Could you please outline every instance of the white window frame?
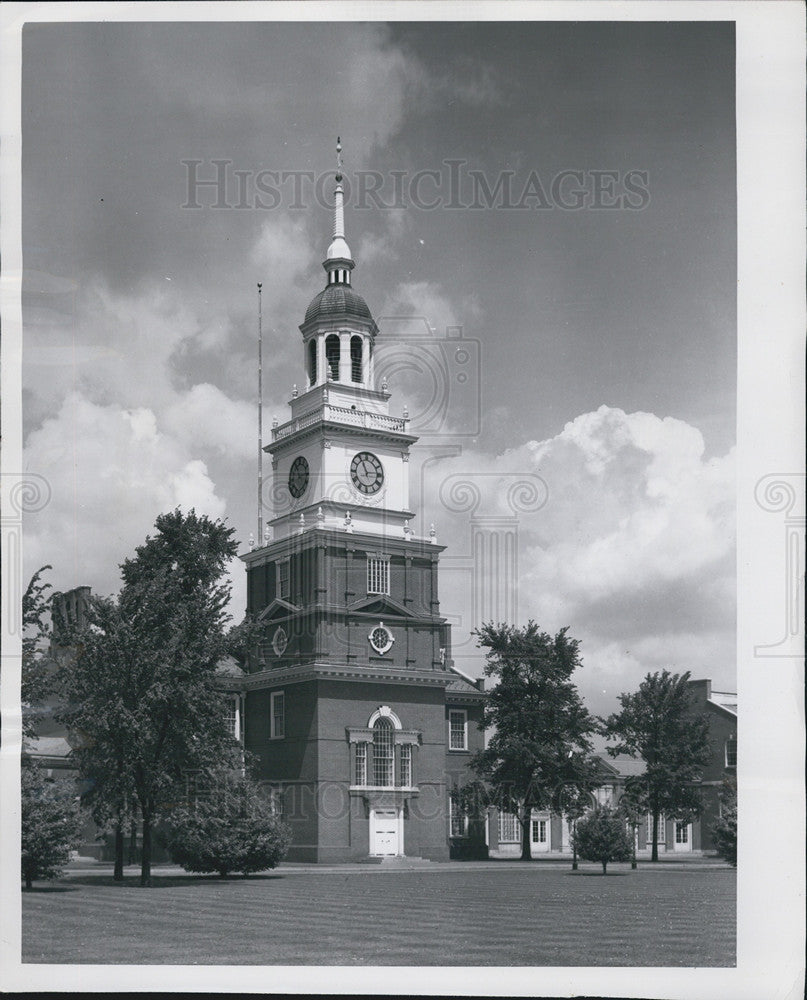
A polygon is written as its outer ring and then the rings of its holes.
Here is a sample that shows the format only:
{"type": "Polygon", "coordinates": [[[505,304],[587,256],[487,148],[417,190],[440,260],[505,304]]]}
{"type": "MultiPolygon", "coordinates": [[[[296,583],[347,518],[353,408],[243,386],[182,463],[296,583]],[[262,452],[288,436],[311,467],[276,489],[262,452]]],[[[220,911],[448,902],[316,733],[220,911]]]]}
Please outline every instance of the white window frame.
{"type": "Polygon", "coordinates": [[[519,843],[521,839],[521,825],[517,814],[500,810],[498,816],[499,843],[519,843]],[[505,827],[512,821],[512,836],[508,835],[509,831],[505,827]]]}
{"type": "Polygon", "coordinates": [[[278,691],[273,691],[270,696],[270,739],[275,740],[285,739],[285,693],[282,689],[278,691]],[[276,702],[278,698],[282,699],[282,712],[279,717],[281,721],[280,727],[277,726],[276,711],[276,702]],[[282,731],[278,732],[279,727],[282,731]]]}
{"type": "Polygon", "coordinates": [[[690,824],[685,821],[678,821],[677,819],[674,823],[674,839],[676,844],[689,844],[690,840],[689,836],[690,824]]]}
{"type": "Polygon", "coordinates": [[[367,553],[367,565],[366,582],[368,595],[390,595],[390,556],[379,553],[367,553]]]}
{"type": "MultiPolygon", "coordinates": [[[[658,837],[657,844],[666,844],[666,820],[664,814],[660,812],[658,823],[658,837]]],[[[653,821],[652,812],[648,812],[646,819],[646,844],[652,846],[652,825],[653,821]]]]}
{"type": "Polygon", "coordinates": [[[290,559],[286,558],[277,561],[275,565],[276,571],[276,596],[281,599],[288,600],[290,596],[290,584],[291,580],[290,573],[290,559]],[[287,571],[286,578],[286,592],[284,593],[282,587],[281,567],[285,567],[287,571]]]}
{"type": "Polygon", "coordinates": [[[240,699],[238,695],[225,695],[226,704],[225,709],[225,721],[231,736],[235,739],[240,741],[240,699]],[[229,728],[232,722],[232,729],[229,728]]]}
{"type": "Polygon", "coordinates": [[[452,838],[462,838],[467,836],[468,830],[468,816],[463,813],[459,813],[459,815],[455,815],[455,807],[453,797],[449,791],[449,836],[452,838]],[[454,832],[454,825],[455,819],[460,821],[459,825],[461,832],[457,833],[454,832]]]}
{"type": "Polygon", "coordinates": [[[354,787],[367,787],[368,742],[357,742],[355,746],[354,775],[354,787]]]}
{"type": "Polygon", "coordinates": [[[463,709],[449,709],[449,716],[448,720],[449,726],[449,752],[460,752],[468,750],[468,731],[467,710],[463,709]],[[454,732],[452,724],[452,716],[461,714],[463,721],[462,736],[462,746],[452,746],[454,732]]]}
{"type": "Polygon", "coordinates": [[[413,756],[411,744],[406,744],[402,743],[398,747],[399,766],[400,776],[400,787],[413,787],[414,783],[413,778],[413,756]],[[407,775],[403,772],[408,771],[407,775]]]}
{"type": "Polygon", "coordinates": [[[737,768],[737,742],[735,738],[730,738],[725,741],[724,750],[725,767],[728,768],[732,767],[737,768]],[[734,762],[729,762],[729,746],[730,744],[733,748],[734,762]]]}

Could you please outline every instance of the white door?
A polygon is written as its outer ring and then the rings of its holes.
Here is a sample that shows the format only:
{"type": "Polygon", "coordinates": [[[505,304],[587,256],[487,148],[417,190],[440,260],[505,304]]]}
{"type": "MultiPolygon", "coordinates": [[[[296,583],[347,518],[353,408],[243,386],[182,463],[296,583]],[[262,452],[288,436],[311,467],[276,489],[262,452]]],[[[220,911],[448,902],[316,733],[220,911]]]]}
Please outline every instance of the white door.
{"type": "Polygon", "coordinates": [[[684,823],[675,821],[674,826],[674,852],[690,852],[692,849],[692,827],[691,823],[684,823]]]}
{"type": "Polygon", "coordinates": [[[550,838],[549,819],[548,815],[541,817],[534,814],[531,820],[531,839],[532,853],[548,852],[550,849],[550,838]]]}
{"type": "Polygon", "coordinates": [[[376,810],[373,814],[372,824],[373,824],[371,843],[373,855],[393,856],[398,854],[398,814],[396,810],[376,810]]]}

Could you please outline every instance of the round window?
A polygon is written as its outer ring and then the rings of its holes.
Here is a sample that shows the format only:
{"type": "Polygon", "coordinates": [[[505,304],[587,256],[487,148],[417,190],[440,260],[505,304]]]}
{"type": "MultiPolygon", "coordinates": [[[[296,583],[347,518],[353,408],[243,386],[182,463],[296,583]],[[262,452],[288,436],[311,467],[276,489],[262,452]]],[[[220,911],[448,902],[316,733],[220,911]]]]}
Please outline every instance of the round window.
{"type": "Polygon", "coordinates": [[[280,626],[275,632],[272,642],[273,648],[275,653],[278,657],[283,655],[288,644],[288,638],[285,630],[280,626]]]}
{"type": "Polygon", "coordinates": [[[390,649],[394,641],[394,638],[389,629],[384,626],[382,622],[370,631],[368,638],[373,649],[378,653],[382,655],[390,649]]]}

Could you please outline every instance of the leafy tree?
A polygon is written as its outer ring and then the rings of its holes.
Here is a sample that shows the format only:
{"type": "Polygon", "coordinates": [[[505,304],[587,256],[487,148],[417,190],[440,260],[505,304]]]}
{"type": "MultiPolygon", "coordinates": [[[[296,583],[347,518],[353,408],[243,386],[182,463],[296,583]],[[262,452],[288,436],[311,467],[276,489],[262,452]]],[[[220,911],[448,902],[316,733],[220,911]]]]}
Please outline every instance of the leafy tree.
{"type": "Polygon", "coordinates": [[[217,769],[210,774],[204,794],[197,794],[191,804],[176,808],[170,815],[167,843],[173,860],[189,872],[218,872],[223,878],[231,872],[249,873],[274,868],[285,856],[291,839],[288,827],[275,816],[272,804],[260,786],[250,778],[229,770],[217,769]]]}
{"type": "Polygon", "coordinates": [[[531,621],[523,629],[510,624],[484,624],[474,632],[482,648],[488,649],[485,675],[496,679],[484,709],[482,729],[494,730],[487,747],[473,756],[472,765],[479,775],[490,782],[498,807],[517,815],[522,831],[522,859],[530,859],[530,821],[532,808],[556,808],[559,790],[570,787],[587,787],[593,772],[591,736],[598,724],[584,707],[570,676],[580,664],[578,641],[569,638],[565,628],[552,637],[531,621]]]}
{"type": "Polygon", "coordinates": [[[47,780],[40,766],[29,760],[24,760],[21,769],[21,873],[26,889],[30,889],[34,879],[53,879],[60,876],[69,860],[71,851],[79,846],[81,831],[81,820],[78,802],[65,785],[47,780]]]}
{"type": "Polygon", "coordinates": [[[625,861],[631,859],[631,844],[624,823],[624,819],[607,806],[601,806],[596,808],[588,815],[578,821],[574,837],[575,848],[583,860],[593,861],[602,863],[603,875],[607,874],[607,864],[616,861],[625,861]]]}
{"type": "Polygon", "coordinates": [[[721,810],[719,818],[712,827],[712,833],[718,854],[734,867],[737,867],[737,790],[735,781],[731,778],[726,778],[723,783],[720,796],[721,810]]]}
{"type": "Polygon", "coordinates": [[[52,585],[42,581],[42,573],[53,568],[46,564],[33,575],[22,598],[22,659],[21,692],[23,738],[36,739],[35,709],[42,704],[49,693],[50,677],[47,658],[42,644],[49,637],[49,627],[45,620],[50,608],[50,600],[46,593],[52,585]]]}
{"type": "Polygon", "coordinates": [[[175,787],[185,774],[218,763],[240,765],[236,742],[226,728],[220,695],[215,686],[215,666],[225,651],[226,606],[230,587],[222,580],[227,564],[236,551],[232,528],[191,511],[186,516],[179,510],[157,517],[156,530],[121,567],[123,584],[117,599],[91,599],[84,626],[72,636],[76,659],[60,672],[68,707],[62,714],[78,745],[74,751],[82,776],[94,782],[96,808],[121,817],[136,799],[142,823],[141,885],[150,885],[154,821],[175,795],[175,787]]]}
{"type": "Polygon", "coordinates": [[[572,870],[578,870],[578,861],[575,837],[578,821],[589,811],[592,802],[590,792],[585,786],[569,786],[561,790],[557,805],[559,810],[566,819],[571,831],[571,841],[573,854],[572,865],[572,870]]]}
{"type": "Polygon", "coordinates": [[[618,742],[607,750],[612,757],[623,752],[645,760],[646,770],[636,781],[636,795],[643,798],[652,817],[652,861],[658,861],[657,845],[659,818],[662,812],[682,819],[699,813],[701,804],[697,785],[704,767],[711,758],[708,717],[695,713],[695,704],[687,685],[690,674],[674,675],[665,670],[646,677],[635,694],[620,694],[621,711],[610,716],[606,723],[606,736],[618,742]]]}
{"type": "Polygon", "coordinates": [[[625,788],[617,806],[617,811],[624,819],[631,831],[631,869],[637,869],[636,847],[637,830],[643,818],[648,811],[646,793],[641,781],[634,777],[630,777],[626,782],[625,788]]]}

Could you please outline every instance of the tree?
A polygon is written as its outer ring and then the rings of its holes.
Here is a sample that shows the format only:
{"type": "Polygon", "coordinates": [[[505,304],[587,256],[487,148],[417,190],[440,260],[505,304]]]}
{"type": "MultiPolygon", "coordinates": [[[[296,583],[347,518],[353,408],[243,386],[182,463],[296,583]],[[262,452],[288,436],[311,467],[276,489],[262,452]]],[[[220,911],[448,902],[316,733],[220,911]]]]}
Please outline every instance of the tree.
{"type": "Polygon", "coordinates": [[[733,867],[737,867],[737,790],[735,781],[731,778],[726,778],[723,783],[720,796],[720,815],[711,830],[718,854],[722,857],[733,867]]]}
{"type": "Polygon", "coordinates": [[[23,737],[30,740],[37,737],[35,717],[35,709],[42,704],[49,693],[49,678],[48,663],[43,648],[43,643],[50,634],[45,619],[50,607],[50,599],[45,595],[52,585],[42,581],[42,573],[53,568],[46,564],[33,575],[22,598],[22,650],[21,693],[23,737]]]}
{"type": "Polygon", "coordinates": [[[584,860],[601,862],[603,875],[607,874],[607,864],[611,862],[629,860],[631,856],[631,846],[623,818],[606,806],[601,806],[594,809],[590,814],[578,821],[574,837],[574,841],[577,851],[584,860]]]}
{"type": "Polygon", "coordinates": [[[196,794],[191,804],[175,809],[170,816],[167,843],[173,860],[189,872],[218,872],[223,878],[231,872],[250,873],[274,868],[286,854],[290,841],[290,831],[274,814],[273,805],[258,784],[248,777],[229,770],[215,769],[208,777],[202,794],[196,794]]]}
{"type": "Polygon", "coordinates": [[[647,812],[647,801],[645,791],[640,780],[635,777],[630,777],[626,782],[625,788],[618,804],[617,810],[629,826],[631,833],[631,869],[637,869],[636,848],[637,831],[643,817],[647,812]]]}
{"type": "Polygon", "coordinates": [[[561,790],[558,802],[558,809],[566,819],[571,831],[571,841],[573,854],[572,865],[572,870],[578,870],[578,861],[575,837],[578,822],[588,811],[591,806],[591,794],[584,786],[570,786],[561,790]]]}
{"type": "Polygon", "coordinates": [[[700,798],[697,786],[704,766],[709,762],[712,752],[709,736],[708,717],[695,713],[693,700],[687,685],[690,674],[674,675],[665,670],[646,677],[635,694],[620,694],[621,711],[610,716],[606,723],[606,736],[618,742],[607,750],[613,757],[621,752],[640,757],[646,764],[645,772],[636,781],[636,794],[643,798],[652,817],[652,862],[659,860],[657,846],[659,818],[662,813],[685,819],[700,812],[700,798]]]}
{"type": "Polygon", "coordinates": [[[496,679],[484,709],[482,729],[494,730],[487,747],[473,756],[472,765],[479,775],[489,781],[499,808],[517,814],[521,828],[522,859],[531,859],[530,822],[532,809],[556,807],[559,790],[570,787],[587,788],[593,772],[591,736],[598,724],[584,707],[571,676],[580,663],[578,641],[569,638],[565,627],[554,638],[541,630],[533,620],[522,628],[507,624],[484,624],[474,632],[482,648],[488,649],[485,675],[496,679]]]}
{"type": "Polygon", "coordinates": [[[81,823],[79,807],[75,797],[65,786],[47,780],[40,766],[29,760],[24,760],[21,767],[21,873],[26,889],[30,889],[34,879],[53,879],[59,877],[70,858],[71,851],[77,848],[80,841],[81,823]]]}
{"type": "Polygon", "coordinates": [[[71,637],[76,658],[60,672],[67,707],[61,715],[74,735],[75,754],[82,776],[94,782],[96,806],[118,814],[136,799],[142,823],[141,885],[150,885],[154,822],[166,805],[174,801],[183,776],[216,763],[240,766],[237,744],[225,726],[221,696],[215,685],[215,667],[225,650],[226,607],[230,587],[221,579],[236,550],[232,528],[191,511],[185,516],[178,510],[157,517],[156,530],[121,567],[123,583],[117,599],[91,599],[84,626],[71,637]]]}

